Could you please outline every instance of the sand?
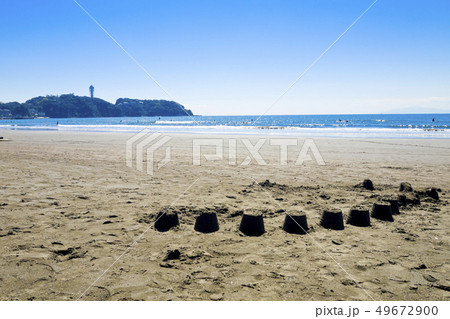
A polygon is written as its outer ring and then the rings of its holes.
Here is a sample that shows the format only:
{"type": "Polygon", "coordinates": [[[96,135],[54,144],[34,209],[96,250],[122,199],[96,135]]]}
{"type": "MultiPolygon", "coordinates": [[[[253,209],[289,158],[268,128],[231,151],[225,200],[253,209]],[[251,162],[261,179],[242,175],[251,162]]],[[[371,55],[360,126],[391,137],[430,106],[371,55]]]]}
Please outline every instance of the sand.
{"type": "MultiPolygon", "coordinates": [[[[276,164],[278,153],[275,148],[263,147],[261,153],[270,165],[260,166],[253,161],[247,166],[230,166],[227,159],[207,162],[193,167],[190,153],[193,135],[172,135],[172,161],[151,176],[125,166],[125,143],[132,133],[99,133],[0,131],[0,135],[12,140],[0,142],[0,300],[160,300],[449,300],[450,144],[449,140],[314,139],[327,165],[307,162],[300,166],[292,165],[295,158],[289,158],[289,166],[276,164]],[[402,207],[392,223],[371,218],[371,227],[357,227],[346,224],[343,231],[325,229],[319,225],[323,209],[341,209],[346,221],[350,207],[357,205],[370,206],[388,196],[398,196],[400,182],[409,182],[420,195],[421,204],[402,207]],[[261,237],[244,236],[238,229],[243,211],[263,212],[265,232],[261,237]],[[285,214],[283,210],[307,216],[309,233],[305,235],[289,234],[282,230],[285,214]],[[156,232],[152,225],[157,214],[168,206],[179,215],[180,226],[165,232],[156,232]],[[220,228],[217,232],[203,234],[194,231],[195,218],[202,212],[216,212],[220,228]],[[427,187],[439,188],[439,202],[425,195],[427,187]],[[373,182],[374,191],[355,186],[367,178],[373,182]]],[[[238,143],[238,164],[247,156],[242,145],[238,143]]]]}

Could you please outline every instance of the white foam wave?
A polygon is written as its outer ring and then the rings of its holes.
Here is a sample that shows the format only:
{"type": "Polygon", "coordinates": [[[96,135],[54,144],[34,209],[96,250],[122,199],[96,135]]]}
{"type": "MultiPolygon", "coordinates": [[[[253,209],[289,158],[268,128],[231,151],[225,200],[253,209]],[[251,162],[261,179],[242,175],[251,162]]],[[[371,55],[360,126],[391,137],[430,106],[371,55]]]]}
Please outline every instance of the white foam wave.
{"type": "Polygon", "coordinates": [[[309,126],[301,127],[261,126],[236,126],[218,125],[214,126],[198,125],[189,125],[185,126],[175,125],[128,125],[124,124],[112,125],[73,125],[61,124],[57,126],[28,126],[8,125],[0,125],[0,129],[17,130],[43,130],[101,132],[121,132],[136,133],[146,129],[166,133],[195,134],[222,135],[256,135],[279,136],[302,137],[331,137],[356,138],[450,138],[450,129],[413,128],[369,128],[347,127],[313,127],[309,126]]]}

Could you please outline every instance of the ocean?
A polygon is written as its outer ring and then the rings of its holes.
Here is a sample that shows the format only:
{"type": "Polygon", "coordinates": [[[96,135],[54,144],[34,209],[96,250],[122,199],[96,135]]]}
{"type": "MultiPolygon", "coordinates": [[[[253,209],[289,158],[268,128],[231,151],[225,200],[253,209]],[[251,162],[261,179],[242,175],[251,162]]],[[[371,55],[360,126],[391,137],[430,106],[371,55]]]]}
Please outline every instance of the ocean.
{"type": "Polygon", "coordinates": [[[44,130],[67,131],[106,132],[125,132],[136,133],[146,129],[169,133],[189,133],[213,135],[217,134],[224,135],[265,135],[311,137],[377,138],[450,138],[450,114],[359,114],[347,115],[270,115],[264,116],[257,120],[259,116],[215,116],[171,117],[137,117],[93,118],[79,118],[51,119],[45,118],[12,120],[6,119],[0,120],[0,129],[13,130],[44,130]]]}

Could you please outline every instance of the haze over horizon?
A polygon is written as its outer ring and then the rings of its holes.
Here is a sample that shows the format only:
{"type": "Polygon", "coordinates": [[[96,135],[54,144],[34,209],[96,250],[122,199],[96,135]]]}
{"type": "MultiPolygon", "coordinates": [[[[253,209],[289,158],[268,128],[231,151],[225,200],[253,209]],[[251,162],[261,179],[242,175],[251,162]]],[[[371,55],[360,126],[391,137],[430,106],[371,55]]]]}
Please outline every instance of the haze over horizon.
{"type": "MultiPolygon", "coordinates": [[[[172,98],[197,114],[208,115],[226,115],[262,114],[275,100],[373,1],[328,1],[301,3],[294,1],[218,1],[168,2],[136,0],[132,1],[94,1],[78,0],[80,4],[169,92],[172,98]]],[[[387,1],[379,0],[267,114],[310,114],[387,113],[397,110],[424,110],[450,112],[450,62],[448,58],[450,50],[450,3],[446,1],[387,1]]],[[[36,96],[51,94],[56,95],[71,93],[88,96],[88,85],[95,85],[95,96],[111,102],[122,97],[141,99],[171,99],[72,1],[44,1],[36,5],[31,1],[4,0],[0,5],[0,40],[2,44],[0,74],[3,80],[0,89],[0,102],[25,101],[36,96]]]]}

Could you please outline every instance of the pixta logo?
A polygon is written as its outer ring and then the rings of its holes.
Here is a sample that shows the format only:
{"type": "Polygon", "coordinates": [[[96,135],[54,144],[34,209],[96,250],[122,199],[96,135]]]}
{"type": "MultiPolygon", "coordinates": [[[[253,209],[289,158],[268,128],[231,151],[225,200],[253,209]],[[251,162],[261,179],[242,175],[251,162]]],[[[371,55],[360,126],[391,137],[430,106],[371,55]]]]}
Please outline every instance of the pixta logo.
{"type": "Polygon", "coordinates": [[[165,157],[160,161],[155,163],[155,152],[171,140],[171,138],[160,133],[146,129],[135,135],[126,141],[126,165],[131,168],[135,167],[138,171],[145,172],[150,175],[154,175],[155,168],[157,171],[171,161],[171,147],[167,146],[165,149],[165,157]]]}

